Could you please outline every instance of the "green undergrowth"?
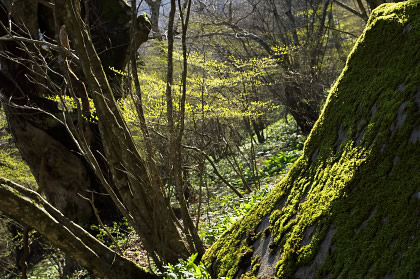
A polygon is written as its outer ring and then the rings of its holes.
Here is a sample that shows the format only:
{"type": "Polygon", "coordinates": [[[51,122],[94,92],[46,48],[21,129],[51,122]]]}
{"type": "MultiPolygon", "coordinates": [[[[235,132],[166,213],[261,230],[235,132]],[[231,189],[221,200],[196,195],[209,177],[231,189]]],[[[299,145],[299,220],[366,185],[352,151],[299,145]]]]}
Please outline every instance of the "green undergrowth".
{"type": "MultiPolygon", "coordinates": [[[[303,147],[304,137],[297,133],[296,123],[291,119],[282,119],[270,125],[265,129],[266,141],[262,144],[257,144],[254,146],[256,159],[258,162],[258,177],[260,180],[260,186],[259,188],[254,184],[255,178],[250,172],[246,171],[246,163],[242,157],[238,156],[238,162],[243,166],[247,180],[253,187],[253,193],[247,193],[243,191],[242,184],[232,168],[224,159],[220,160],[217,164],[219,171],[223,173],[224,177],[237,187],[243,194],[243,198],[239,198],[217,179],[208,182],[209,194],[209,199],[205,206],[201,217],[200,236],[206,245],[211,245],[218,239],[223,232],[229,228],[232,224],[245,215],[271,191],[274,181],[285,174],[295,160],[300,156],[303,147]]],[[[241,148],[244,153],[248,153],[251,144],[244,144],[241,148]]]]}
{"type": "Polygon", "coordinates": [[[188,259],[184,260],[180,260],[179,263],[173,265],[169,263],[165,268],[166,270],[163,276],[164,279],[209,279],[211,278],[209,273],[205,267],[201,262],[198,264],[195,263],[198,254],[192,254],[188,259]]]}
{"type": "Polygon", "coordinates": [[[127,219],[124,216],[121,221],[117,222],[115,221],[108,225],[107,224],[101,225],[91,225],[90,229],[97,239],[99,240],[107,246],[112,249],[118,249],[125,248],[131,243],[129,243],[131,239],[135,234],[134,230],[128,223],[127,219]]]}
{"type": "Polygon", "coordinates": [[[365,31],[354,48],[340,77],[331,90],[323,112],[305,144],[303,155],[293,166],[288,174],[262,202],[225,232],[203,257],[204,262],[216,278],[226,276],[231,277],[276,276],[283,278],[416,278],[420,275],[420,221],[420,165],[418,161],[420,150],[420,52],[417,46],[420,35],[420,3],[412,1],[382,5],[373,12],[365,31]],[[268,252],[275,258],[274,274],[260,274],[261,265],[266,264],[261,258],[268,252]],[[256,252],[258,241],[269,238],[269,244],[262,254],[256,252]],[[269,220],[268,225],[264,226],[265,219],[269,220]]]}
{"type": "MultiPolygon", "coordinates": [[[[268,126],[264,131],[265,139],[265,143],[254,143],[252,147],[250,143],[250,138],[246,139],[244,144],[238,148],[242,151],[229,155],[225,156],[229,158],[223,158],[216,162],[217,167],[219,171],[225,179],[241,192],[246,192],[243,183],[229,162],[234,155],[241,168],[245,178],[252,189],[258,189],[259,186],[264,185],[271,181],[273,177],[280,175],[284,175],[291,165],[300,155],[302,150],[305,137],[301,135],[296,127],[296,123],[290,116],[288,120],[282,119],[268,126]],[[250,164],[253,156],[257,162],[258,173],[252,173],[250,164]],[[259,181],[259,185],[256,185],[257,181],[259,181]],[[254,152],[251,151],[253,148],[254,152]]],[[[217,176],[213,175],[211,183],[217,188],[223,191],[227,190],[225,186],[217,176]]],[[[213,173],[211,166],[207,162],[206,167],[207,173],[213,173]]]]}
{"type": "Polygon", "coordinates": [[[210,245],[214,243],[230,226],[245,215],[269,193],[269,188],[267,187],[244,197],[245,198],[239,198],[228,195],[223,196],[221,199],[217,200],[217,205],[212,208],[217,208],[216,210],[208,213],[208,216],[204,216],[205,222],[201,225],[200,236],[203,240],[205,244],[210,245]]]}

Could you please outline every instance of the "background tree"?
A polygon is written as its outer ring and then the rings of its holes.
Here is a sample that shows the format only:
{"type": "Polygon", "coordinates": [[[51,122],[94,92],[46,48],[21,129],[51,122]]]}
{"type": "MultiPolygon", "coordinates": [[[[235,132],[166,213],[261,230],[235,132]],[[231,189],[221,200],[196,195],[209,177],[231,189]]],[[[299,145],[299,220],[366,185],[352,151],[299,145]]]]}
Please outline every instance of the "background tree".
{"type": "Polygon", "coordinates": [[[152,37],[159,37],[161,33],[159,27],[160,10],[161,6],[161,0],[148,0],[144,1],[146,2],[150,10],[150,15],[152,28],[152,32],[154,32],[154,34],[152,34],[152,37]]]}
{"type": "MultiPolygon", "coordinates": [[[[244,59],[269,57],[276,61],[277,71],[272,71],[261,77],[271,86],[266,86],[258,95],[264,95],[282,105],[286,108],[287,112],[292,114],[304,134],[308,134],[318,116],[320,105],[325,96],[325,89],[329,87],[336,76],[336,72],[343,66],[346,50],[352,45],[345,42],[349,39],[340,29],[340,17],[343,13],[342,9],[335,9],[331,1],[270,1],[218,1],[214,2],[201,1],[196,13],[201,15],[198,21],[205,20],[199,25],[208,27],[202,34],[196,34],[199,38],[207,37],[206,43],[212,46],[218,56],[223,58],[236,57],[232,62],[233,66],[236,59],[244,59]]],[[[257,120],[252,123],[257,132],[258,126],[261,120],[257,120]]],[[[195,43],[200,44],[197,39],[195,43]]]]}

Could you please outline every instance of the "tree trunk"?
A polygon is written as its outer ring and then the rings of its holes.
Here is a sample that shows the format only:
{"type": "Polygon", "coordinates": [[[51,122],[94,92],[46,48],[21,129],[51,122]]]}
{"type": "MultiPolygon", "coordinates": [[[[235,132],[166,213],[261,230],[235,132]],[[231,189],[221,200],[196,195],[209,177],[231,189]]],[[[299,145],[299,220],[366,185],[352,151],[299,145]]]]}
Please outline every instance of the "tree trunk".
{"type": "MultiPolygon", "coordinates": [[[[145,247],[151,254],[156,253],[163,262],[176,262],[178,258],[187,256],[188,252],[178,232],[172,217],[169,206],[164,197],[163,189],[157,187],[153,183],[146,165],[137,150],[130,133],[116,103],[100,60],[88,33],[83,24],[80,15],[74,12],[71,1],[56,6],[58,10],[68,11],[63,18],[65,23],[73,23],[71,27],[75,48],[81,59],[83,71],[86,77],[89,88],[94,92],[93,97],[99,120],[99,129],[104,145],[105,156],[112,175],[112,180],[119,195],[111,195],[115,203],[120,204],[120,209],[142,239],[145,247]]],[[[160,263],[155,256],[155,262],[160,263]]],[[[109,187],[108,191],[113,191],[109,187]]]]}
{"type": "Polygon", "coordinates": [[[43,235],[55,246],[61,249],[96,276],[100,278],[107,278],[111,279],[118,278],[160,278],[147,272],[140,267],[111,250],[100,242],[79,226],[69,220],[37,193],[10,181],[0,178],[0,210],[13,218],[22,222],[35,229],[43,235]]]}
{"type": "MultiPolygon", "coordinates": [[[[294,46],[299,46],[300,44],[297,33],[297,30],[295,18],[292,11],[292,1],[290,0],[285,0],[286,11],[285,13],[290,23],[290,29],[293,36],[293,42],[294,46]]],[[[276,9],[275,3],[272,3],[273,7],[273,9],[276,9]]]]}
{"type": "Polygon", "coordinates": [[[265,141],[264,133],[265,125],[260,115],[256,119],[252,119],[251,122],[252,122],[252,126],[257,137],[258,142],[259,144],[263,144],[265,141]]]}
{"type": "MultiPolygon", "coordinates": [[[[45,38],[57,38],[60,25],[65,25],[69,34],[70,46],[75,49],[78,57],[75,72],[85,83],[95,105],[99,123],[86,123],[77,110],[72,114],[64,113],[55,102],[39,97],[46,92],[50,95],[60,93],[63,79],[49,69],[60,69],[54,62],[57,55],[49,49],[47,53],[51,58],[36,60],[37,57],[46,57],[44,48],[37,48],[37,44],[28,44],[28,51],[22,51],[22,45],[15,41],[1,42],[2,51],[8,50],[13,57],[1,61],[0,83],[5,86],[2,98],[8,108],[7,114],[23,156],[30,166],[42,189],[52,189],[45,195],[60,198],[55,194],[65,187],[72,192],[73,198],[67,197],[65,202],[75,205],[78,198],[82,205],[78,205],[74,215],[78,217],[81,212],[88,212],[88,206],[78,195],[84,195],[92,182],[105,188],[113,202],[141,237],[146,248],[158,265],[162,262],[177,262],[178,258],[187,256],[188,252],[175,226],[162,189],[153,185],[146,165],[137,150],[117,105],[106,72],[109,67],[123,69],[129,58],[130,18],[130,7],[123,1],[89,1],[89,15],[93,20],[89,21],[91,29],[87,30],[81,18],[87,11],[82,11],[78,1],[56,1],[55,5],[44,6],[40,4],[25,12],[25,18],[39,18],[39,25],[34,30],[43,32],[45,38]],[[95,41],[101,51],[101,58],[96,54],[95,41]],[[18,64],[14,58],[25,59],[22,64],[18,64]],[[111,45],[103,44],[101,38],[105,38],[111,45]],[[32,135],[31,142],[27,139],[32,135]],[[34,85],[34,80],[39,82],[34,85]]],[[[150,23],[142,16],[137,18],[137,28],[135,48],[147,39],[150,23]]],[[[8,16],[5,9],[0,9],[1,22],[8,26],[8,16]]],[[[60,206],[65,212],[69,206],[60,206]]],[[[23,3],[28,1],[18,0],[14,3],[23,3]]],[[[5,30],[1,30],[1,35],[7,35],[5,30]]],[[[22,26],[28,23],[23,21],[22,26]]]]}
{"type": "MultiPolygon", "coordinates": [[[[27,161],[38,183],[42,180],[42,189],[52,203],[61,210],[65,210],[69,217],[84,224],[93,217],[88,202],[82,199],[78,194],[85,195],[87,190],[92,190],[96,192],[104,192],[103,187],[88,164],[78,153],[78,148],[65,126],[56,119],[62,119],[62,111],[58,108],[58,104],[40,97],[44,93],[51,94],[45,87],[34,84],[25,77],[29,74],[34,75],[18,64],[3,58],[2,63],[1,83],[4,87],[3,101],[10,103],[6,108],[9,123],[23,158],[27,161]],[[46,112],[45,114],[35,110],[26,110],[21,107],[17,108],[11,104],[29,107],[35,107],[46,112]]],[[[114,74],[109,68],[123,69],[128,60],[129,25],[130,17],[126,14],[129,7],[121,1],[101,1],[101,5],[91,0],[89,7],[92,26],[90,33],[94,36],[96,44],[100,47],[101,55],[107,73],[114,74]],[[106,12],[112,10],[112,15],[106,12]],[[118,22],[127,24],[115,24],[118,22]]],[[[37,40],[40,30],[47,41],[56,38],[56,31],[54,19],[54,6],[46,5],[42,2],[17,0],[11,6],[11,1],[2,1],[8,5],[1,9],[1,22],[8,26],[8,17],[6,8],[10,7],[11,17],[18,26],[30,31],[30,34],[20,34],[37,40]]],[[[106,168],[105,163],[99,155],[103,153],[102,142],[97,124],[78,118],[77,113],[73,113],[69,118],[76,125],[84,126],[90,135],[92,151],[101,163],[101,167],[106,168]]],[[[96,198],[98,208],[105,220],[116,218],[119,214],[115,206],[110,205],[110,199],[100,195],[96,198]]],[[[139,16],[135,47],[146,40],[149,26],[143,18],[139,16]]],[[[3,47],[19,58],[32,59],[29,55],[20,51],[16,42],[2,42],[3,47]]],[[[49,71],[45,70],[45,76],[50,76],[54,82],[62,82],[49,71]]],[[[58,11],[56,18],[63,18],[63,11],[58,11]]],[[[80,66],[76,64],[75,72],[80,74],[80,66]]],[[[40,84],[45,84],[45,80],[37,78],[40,84]]],[[[51,64],[51,68],[57,70],[58,65],[51,64]]],[[[29,49],[34,50],[33,46],[26,44],[29,49]]],[[[39,56],[49,54],[42,51],[39,56]]],[[[1,30],[2,35],[6,34],[5,30],[1,30]]],[[[56,94],[57,90],[51,89],[56,94]]],[[[35,62],[26,61],[30,64],[35,62]]]]}
{"type": "Polygon", "coordinates": [[[152,32],[155,33],[151,36],[159,38],[160,34],[159,23],[160,12],[161,0],[146,0],[146,2],[149,7],[151,14],[151,24],[152,32]]]}
{"type": "Polygon", "coordinates": [[[299,127],[304,135],[308,135],[312,128],[318,118],[318,111],[319,101],[321,97],[320,93],[315,90],[317,89],[307,88],[301,88],[298,84],[294,82],[290,82],[284,89],[286,98],[285,103],[290,113],[296,121],[299,127]]]}

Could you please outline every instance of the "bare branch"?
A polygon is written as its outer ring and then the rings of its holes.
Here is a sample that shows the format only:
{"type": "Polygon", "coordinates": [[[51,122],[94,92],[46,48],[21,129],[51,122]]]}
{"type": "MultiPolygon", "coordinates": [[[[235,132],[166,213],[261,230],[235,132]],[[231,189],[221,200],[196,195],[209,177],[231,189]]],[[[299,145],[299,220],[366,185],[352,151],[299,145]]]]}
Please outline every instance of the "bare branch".
{"type": "MultiPolygon", "coordinates": [[[[18,41],[30,43],[37,44],[56,50],[59,50],[63,47],[57,46],[59,45],[54,44],[44,41],[31,39],[23,37],[10,35],[7,35],[0,37],[0,41],[18,41]]],[[[79,64],[80,64],[80,60],[75,54],[75,53],[67,49],[63,49],[66,54],[72,58],[79,64]]]]}
{"type": "Polygon", "coordinates": [[[345,9],[359,17],[366,21],[367,20],[364,16],[363,14],[349,6],[344,3],[340,2],[341,1],[334,0],[335,3],[337,3],[337,5],[345,9]]]}

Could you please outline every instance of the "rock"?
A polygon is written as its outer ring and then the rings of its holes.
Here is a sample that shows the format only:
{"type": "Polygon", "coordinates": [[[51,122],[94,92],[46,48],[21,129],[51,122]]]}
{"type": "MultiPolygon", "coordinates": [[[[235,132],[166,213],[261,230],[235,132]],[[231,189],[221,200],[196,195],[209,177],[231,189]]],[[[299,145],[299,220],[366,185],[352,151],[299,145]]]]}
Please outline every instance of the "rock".
{"type": "Polygon", "coordinates": [[[273,276],[284,278],[419,278],[420,274],[420,197],[420,52],[418,46],[420,35],[420,3],[416,1],[406,1],[399,3],[382,5],[373,11],[366,28],[353,50],[341,75],[331,90],[322,114],[308,137],[302,157],[296,162],[288,174],[276,187],[271,194],[239,222],[233,225],[206,253],[203,258],[215,278],[226,276],[235,278],[239,276],[269,278],[273,276]],[[259,268],[238,266],[240,258],[237,252],[252,249],[251,263],[259,268]],[[242,240],[244,235],[258,234],[250,244],[242,240]]]}

